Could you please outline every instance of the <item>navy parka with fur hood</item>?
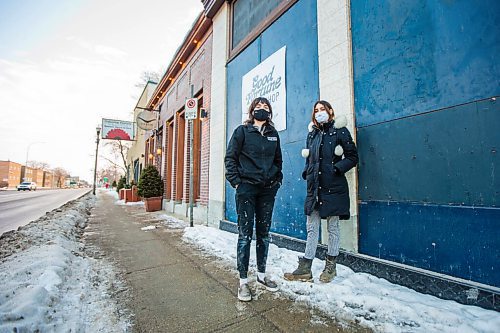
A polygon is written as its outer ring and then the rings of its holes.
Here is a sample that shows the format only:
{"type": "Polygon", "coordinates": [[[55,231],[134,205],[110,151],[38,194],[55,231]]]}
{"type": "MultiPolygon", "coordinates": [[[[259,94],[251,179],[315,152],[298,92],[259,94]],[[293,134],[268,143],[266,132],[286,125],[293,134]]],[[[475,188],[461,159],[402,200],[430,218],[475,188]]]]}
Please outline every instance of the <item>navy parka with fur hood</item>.
{"type": "Polygon", "coordinates": [[[333,121],[326,123],[320,128],[316,127],[313,123],[309,123],[309,133],[307,137],[306,149],[302,150],[302,154],[306,159],[306,164],[302,175],[303,179],[307,181],[307,195],[305,200],[304,209],[306,215],[311,215],[313,210],[317,209],[321,218],[325,218],[329,216],[339,216],[339,219],[346,220],[350,218],[350,204],[348,183],[344,174],[357,165],[358,159],[357,149],[349,131],[346,127],[347,121],[345,116],[339,116],[333,121]]]}

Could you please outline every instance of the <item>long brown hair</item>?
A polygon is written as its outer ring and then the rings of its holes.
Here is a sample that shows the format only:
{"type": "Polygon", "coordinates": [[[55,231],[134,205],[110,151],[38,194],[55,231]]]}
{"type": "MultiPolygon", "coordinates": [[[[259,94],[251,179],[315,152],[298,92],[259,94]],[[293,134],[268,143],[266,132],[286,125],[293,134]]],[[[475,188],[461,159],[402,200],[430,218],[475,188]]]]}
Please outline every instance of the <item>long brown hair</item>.
{"type": "Polygon", "coordinates": [[[248,118],[249,119],[245,120],[244,124],[254,124],[255,118],[254,120],[253,111],[258,103],[264,103],[268,106],[270,115],[267,121],[266,122],[274,127],[274,123],[272,121],[272,117],[273,115],[271,103],[270,104],[269,100],[264,97],[258,97],[253,100],[248,109],[248,118]]]}
{"type": "Polygon", "coordinates": [[[315,109],[318,104],[320,104],[324,106],[326,108],[329,115],[329,117],[328,121],[330,121],[334,118],[335,114],[334,115],[334,110],[329,102],[323,100],[320,100],[316,101],[313,107],[311,116],[311,120],[317,128],[318,127],[321,125],[316,121],[315,116],[315,109]]]}

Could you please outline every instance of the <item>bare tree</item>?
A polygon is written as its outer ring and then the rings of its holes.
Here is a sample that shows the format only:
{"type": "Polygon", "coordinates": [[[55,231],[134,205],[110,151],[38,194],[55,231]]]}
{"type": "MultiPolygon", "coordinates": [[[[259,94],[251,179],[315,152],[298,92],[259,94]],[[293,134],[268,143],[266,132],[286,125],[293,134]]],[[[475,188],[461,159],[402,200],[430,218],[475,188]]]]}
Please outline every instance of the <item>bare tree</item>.
{"type": "Polygon", "coordinates": [[[50,165],[47,163],[42,161],[38,161],[32,160],[27,162],[27,166],[34,169],[39,169],[45,171],[49,170],[50,169],[50,165]]]}
{"type": "Polygon", "coordinates": [[[139,88],[143,88],[146,86],[147,82],[151,81],[157,83],[158,83],[161,77],[161,73],[157,71],[153,71],[147,70],[142,72],[140,77],[140,81],[135,84],[135,87],[139,88]]]}
{"type": "Polygon", "coordinates": [[[54,179],[56,180],[56,186],[60,188],[63,186],[63,179],[70,176],[69,172],[62,168],[58,167],[56,169],[55,167],[52,171],[54,175],[54,179]]]}
{"type": "Polygon", "coordinates": [[[123,174],[123,172],[119,171],[118,168],[120,166],[114,165],[105,167],[99,169],[97,173],[99,179],[103,179],[104,177],[108,178],[109,183],[113,183],[113,181],[118,181],[119,179],[123,174]]]}
{"type": "MultiPolygon", "coordinates": [[[[127,160],[127,153],[131,146],[131,143],[126,141],[124,142],[121,140],[111,140],[113,141],[108,141],[105,145],[110,148],[112,153],[114,154],[115,159],[121,159],[123,166],[119,165],[123,170],[126,176],[127,182],[129,182],[130,166],[127,160]]],[[[104,158],[113,164],[118,165],[110,160],[106,158],[104,158]]]]}

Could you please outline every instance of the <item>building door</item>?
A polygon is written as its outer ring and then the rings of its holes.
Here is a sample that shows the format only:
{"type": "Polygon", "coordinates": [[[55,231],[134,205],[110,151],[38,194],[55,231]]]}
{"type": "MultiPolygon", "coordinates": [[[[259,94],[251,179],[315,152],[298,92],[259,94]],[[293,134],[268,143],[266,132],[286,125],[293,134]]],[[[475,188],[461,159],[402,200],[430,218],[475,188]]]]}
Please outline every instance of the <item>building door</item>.
{"type": "Polygon", "coordinates": [[[172,151],[173,153],[174,126],[174,122],[173,118],[166,122],[166,136],[167,141],[166,146],[166,199],[169,200],[172,198],[172,180],[173,160],[173,156],[172,151]]]}
{"type": "Polygon", "coordinates": [[[184,163],[185,141],[185,123],[184,110],[183,110],[175,116],[177,117],[176,121],[177,127],[176,133],[175,160],[174,168],[175,178],[175,201],[182,201],[184,193],[184,163]]]}

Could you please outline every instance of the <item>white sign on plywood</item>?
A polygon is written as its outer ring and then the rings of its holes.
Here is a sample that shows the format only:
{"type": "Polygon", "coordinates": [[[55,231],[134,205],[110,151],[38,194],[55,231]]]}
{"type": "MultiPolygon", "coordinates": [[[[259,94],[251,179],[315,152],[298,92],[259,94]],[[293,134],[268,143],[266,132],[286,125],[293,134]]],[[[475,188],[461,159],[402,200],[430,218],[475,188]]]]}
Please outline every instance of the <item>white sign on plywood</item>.
{"type": "Polygon", "coordinates": [[[270,101],[273,111],[273,121],[277,131],[282,131],[286,129],[286,80],[285,71],[286,46],[284,46],[259,64],[242,77],[242,122],[248,119],[248,109],[252,101],[258,97],[265,97],[270,101]]]}

